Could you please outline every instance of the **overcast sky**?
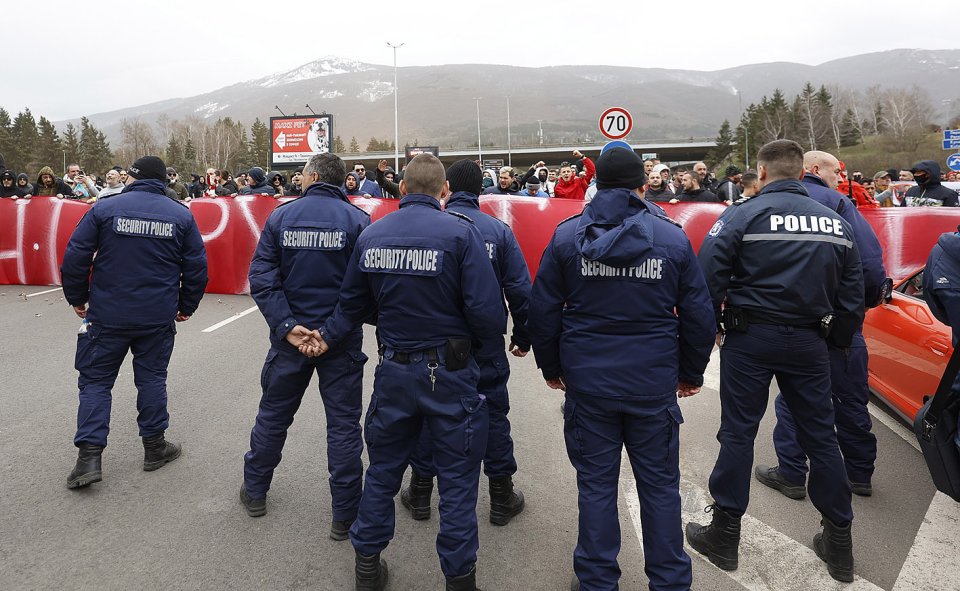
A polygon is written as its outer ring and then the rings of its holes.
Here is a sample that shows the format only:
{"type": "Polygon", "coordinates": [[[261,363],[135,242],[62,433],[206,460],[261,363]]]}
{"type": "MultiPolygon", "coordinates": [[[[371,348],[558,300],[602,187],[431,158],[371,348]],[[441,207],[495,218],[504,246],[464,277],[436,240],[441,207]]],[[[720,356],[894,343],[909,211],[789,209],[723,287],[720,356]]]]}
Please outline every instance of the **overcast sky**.
{"type": "Polygon", "coordinates": [[[912,0],[908,12],[864,0],[803,4],[747,0],[694,0],[678,3],[665,0],[567,1],[462,2],[429,0],[356,2],[209,0],[149,2],[39,0],[32,2],[4,2],[2,42],[5,58],[0,104],[13,114],[28,106],[35,115],[57,120],[134,106],[163,99],[197,95],[238,82],[285,71],[329,54],[375,64],[392,64],[393,54],[385,42],[406,43],[398,52],[399,66],[468,63],[491,63],[533,67],[555,65],[606,65],[714,70],[759,62],[788,61],[814,65],[842,57],[897,48],[953,49],[959,45],[950,25],[939,26],[938,13],[946,23],[956,15],[947,0],[912,0]]]}

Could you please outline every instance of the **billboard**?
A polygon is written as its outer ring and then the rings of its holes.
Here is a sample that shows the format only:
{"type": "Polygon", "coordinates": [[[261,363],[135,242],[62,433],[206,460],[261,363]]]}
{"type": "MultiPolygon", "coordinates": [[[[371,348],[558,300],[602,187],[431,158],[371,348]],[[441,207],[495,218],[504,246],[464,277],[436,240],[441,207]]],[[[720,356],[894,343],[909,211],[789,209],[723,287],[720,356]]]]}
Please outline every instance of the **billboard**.
{"type": "Polygon", "coordinates": [[[439,157],[439,146],[407,146],[405,152],[406,162],[408,163],[416,156],[423,153],[429,153],[439,157]]]}
{"type": "Polygon", "coordinates": [[[271,140],[270,155],[271,168],[281,167],[302,166],[314,155],[330,152],[333,137],[332,115],[270,117],[271,140]]]}

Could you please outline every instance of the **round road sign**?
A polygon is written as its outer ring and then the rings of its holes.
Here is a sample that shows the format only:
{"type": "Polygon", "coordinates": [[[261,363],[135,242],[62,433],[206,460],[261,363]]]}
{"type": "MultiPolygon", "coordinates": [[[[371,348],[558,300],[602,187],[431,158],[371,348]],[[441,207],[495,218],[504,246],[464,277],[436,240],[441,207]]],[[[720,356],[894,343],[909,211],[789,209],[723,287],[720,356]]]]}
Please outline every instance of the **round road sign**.
{"type": "Polygon", "coordinates": [[[954,171],[960,171],[960,153],[955,153],[948,157],[946,161],[948,168],[954,171]]]}
{"type": "Polygon", "coordinates": [[[599,120],[599,128],[601,133],[610,140],[618,140],[627,136],[632,129],[633,123],[631,115],[625,108],[617,107],[613,107],[604,111],[599,120]]]}

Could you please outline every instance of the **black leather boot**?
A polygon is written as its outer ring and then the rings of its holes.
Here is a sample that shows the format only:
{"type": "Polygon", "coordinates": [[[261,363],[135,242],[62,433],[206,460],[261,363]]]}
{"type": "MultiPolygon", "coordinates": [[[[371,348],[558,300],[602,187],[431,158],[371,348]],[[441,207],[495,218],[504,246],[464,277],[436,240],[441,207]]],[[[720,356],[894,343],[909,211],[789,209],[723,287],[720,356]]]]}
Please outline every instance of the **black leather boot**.
{"type": "Polygon", "coordinates": [[[101,457],[103,446],[99,446],[86,443],[80,443],[78,447],[78,458],[75,466],[68,478],[67,487],[71,489],[84,487],[102,480],[101,457]]]}
{"type": "Polygon", "coordinates": [[[481,591],[476,588],[476,570],[474,567],[468,574],[457,577],[446,577],[446,591],[481,591]]]}
{"type": "Polygon", "coordinates": [[[430,518],[431,514],[431,501],[434,484],[432,477],[420,477],[411,469],[410,485],[401,491],[401,504],[411,512],[413,519],[418,520],[425,520],[430,518]]]}
{"type": "Polygon", "coordinates": [[[829,573],[835,580],[843,582],[854,582],[854,560],[852,550],[851,524],[841,528],[825,517],[820,521],[824,527],[823,532],[816,534],[813,540],[814,549],[818,557],[826,563],[829,573]]]}
{"type": "Polygon", "coordinates": [[[357,552],[355,564],[355,587],[356,591],[382,591],[386,588],[388,577],[388,570],[386,562],[380,558],[380,554],[366,555],[357,552]]]}
{"type": "Polygon", "coordinates": [[[738,551],[741,529],[741,519],[730,514],[714,504],[708,507],[705,511],[713,513],[712,522],[708,525],[704,526],[691,522],[686,525],[686,537],[691,546],[697,551],[705,556],[722,570],[730,571],[738,569],[738,551]]]}
{"type": "Polygon", "coordinates": [[[522,492],[514,489],[512,477],[507,476],[499,478],[490,478],[489,483],[489,492],[491,505],[490,512],[490,523],[499,526],[507,525],[513,518],[524,510],[525,502],[522,492]]]}
{"type": "Polygon", "coordinates": [[[145,453],[143,467],[143,471],[152,471],[156,470],[180,457],[182,449],[179,445],[166,441],[164,437],[164,432],[150,437],[142,438],[145,453]]]}

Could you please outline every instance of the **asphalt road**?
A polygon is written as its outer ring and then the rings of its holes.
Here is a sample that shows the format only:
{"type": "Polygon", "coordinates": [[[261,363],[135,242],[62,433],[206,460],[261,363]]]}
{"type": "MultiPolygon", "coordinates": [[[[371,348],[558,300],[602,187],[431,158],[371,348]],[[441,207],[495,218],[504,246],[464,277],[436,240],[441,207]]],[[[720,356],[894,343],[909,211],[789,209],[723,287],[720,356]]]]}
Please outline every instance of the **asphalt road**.
{"type": "MultiPolygon", "coordinates": [[[[179,327],[168,383],[171,424],[166,436],[185,445],[182,458],[156,472],[142,472],[131,365],[128,359],[116,384],[109,446],[104,453],[104,481],[79,491],[66,490],[65,481],[77,454],[72,442],[76,413],[75,333],[80,324],[57,290],[47,287],[0,286],[0,367],[0,468],[5,475],[0,484],[0,589],[289,589],[352,590],[353,551],[349,543],[329,540],[330,502],[326,481],[324,415],[313,385],[296,418],[268,499],[268,515],[257,519],[247,517],[238,501],[243,457],[259,400],[259,374],[268,346],[266,325],[257,310],[209,332],[202,331],[253,307],[250,297],[206,295],[196,316],[179,327]]],[[[960,589],[960,508],[935,492],[920,456],[900,426],[890,419],[875,422],[880,454],[873,498],[854,497],[854,536],[858,581],[846,587],[832,581],[809,547],[820,517],[809,501],[791,501],[755,482],[741,546],[740,570],[730,574],[720,571],[692,552],[695,589],[726,591],[772,589],[960,589]]],[[[488,590],[568,590],[577,525],[576,478],[564,451],[559,395],[544,385],[531,357],[512,360],[511,404],[519,472],[514,480],[527,497],[527,510],[505,528],[488,524],[488,495],[482,478],[478,515],[482,526],[477,585],[488,590]]],[[[681,462],[685,519],[705,520],[706,484],[718,450],[719,404],[714,363],[704,392],[683,402],[681,462]]],[[[438,518],[413,522],[398,505],[397,535],[384,555],[390,564],[392,591],[443,588],[434,546],[438,518]]],[[[627,468],[621,474],[622,590],[646,589],[634,482],[627,468]]],[[[775,463],[770,437],[774,422],[772,404],[755,446],[757,462],[775,463]]],[[[369,399],[375,360],[366,366],[365,401],[369,399]]],[[[366,333],[365,351],[376,360],[372,330],[366,333]]]]}

